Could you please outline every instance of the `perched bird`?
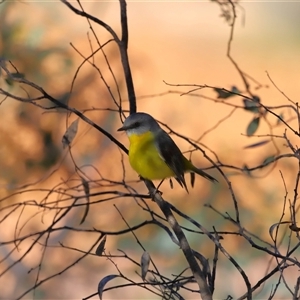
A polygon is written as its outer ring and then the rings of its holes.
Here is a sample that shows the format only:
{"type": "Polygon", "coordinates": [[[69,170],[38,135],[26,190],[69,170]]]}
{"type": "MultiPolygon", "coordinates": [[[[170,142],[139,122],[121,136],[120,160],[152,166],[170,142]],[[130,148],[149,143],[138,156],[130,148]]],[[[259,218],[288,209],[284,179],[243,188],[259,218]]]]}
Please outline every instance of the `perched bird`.
{"type": "Polygon", "coordinates": [[[185,187],[186,191],[188,191],[184,176],[186,172],[196,173],[205,178],[213,182],[217,181],[216,179],[205,172],[196,167],[183,155],[178,147],[169,135],[163,130],[152,116],[146,113],[133,113],[128,117],[125,120],[122,127],[117,130],[120,131],[125,131],[130,141],[129,154],[129,160],[132,167],[139,175],[145,179],[152,180],[162,180],[167,178],[174,177],[178,181],[180,185],[185,187]]]}

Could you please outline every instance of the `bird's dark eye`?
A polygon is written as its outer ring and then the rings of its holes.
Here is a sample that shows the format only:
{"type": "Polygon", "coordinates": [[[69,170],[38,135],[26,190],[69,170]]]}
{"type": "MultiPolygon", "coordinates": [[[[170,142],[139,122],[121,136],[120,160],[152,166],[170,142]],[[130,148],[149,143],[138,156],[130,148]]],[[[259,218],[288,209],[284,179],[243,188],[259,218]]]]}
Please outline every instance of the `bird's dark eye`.
{"type": "Polygon", "coordinates": [[[135,128],[140,126],[140,122],[136,122],[133,124],[133,128],[134,126],[135,128]]]}

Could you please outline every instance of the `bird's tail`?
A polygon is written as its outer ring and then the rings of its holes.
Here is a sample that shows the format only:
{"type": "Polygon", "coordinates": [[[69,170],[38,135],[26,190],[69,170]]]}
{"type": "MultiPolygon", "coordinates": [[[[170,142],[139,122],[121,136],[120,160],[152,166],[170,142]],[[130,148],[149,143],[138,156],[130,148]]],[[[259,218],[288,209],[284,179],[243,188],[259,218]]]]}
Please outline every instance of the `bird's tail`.
{"type": "Polygon", "coordinates": [[[213,182],[218,182],[218,180],[213,177],[202,170],[197,168],[194,166],[193,165],[192,172],[194,172],[203,177],[213,182]]]}

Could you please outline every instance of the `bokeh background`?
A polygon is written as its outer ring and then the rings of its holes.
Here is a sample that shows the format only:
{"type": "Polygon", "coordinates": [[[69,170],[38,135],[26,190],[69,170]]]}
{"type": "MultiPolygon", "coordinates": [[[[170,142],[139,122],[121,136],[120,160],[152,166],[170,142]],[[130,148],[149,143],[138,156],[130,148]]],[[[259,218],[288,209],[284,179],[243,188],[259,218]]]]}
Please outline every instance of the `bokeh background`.
{"type": "MultiPolygon", "coordinates": [[[[128,164],[127,159],[115,145],[88,124],[80,121],[77,134],[72,144],[72,161],[68,149],[64,149],[61,140],[67,128],[76,118],[59,109],[46,110],[9,99],[1,99],[0,112],[0,183],[1,231],[0,250],[1,256],[0,299],[14,299],[34,285],[39,271],[39,281],[57,272],[76,259],[78,253],[61,247],[59,243],[87,251],[97,237],[97,233],[59,231],[49,236],[47,252],[43,252],[45,239],[36,244],[28,255],[5,272],[6,268],[15,262],[26,252],[31,240],[27,239],[16,249],[15,245],[6,242],[47,228],[53,217],[52,212],[43,213],[34,206],[21,206],[25,202],[56,201],[58,196],[54,193],[48,195],[48,190],[69,187],[73,196],[85,194],[82,190],[70,189],[81,182],[75,171],[74,160],[95,183],[90,187],[96,192],[111,189],[108,181],[122,181],[122,158],[127,179],[140,193],[147,193],[145,188],[128,164]],[[18,203],[20,207],[6,218],[4,216],[18,203]],[[42,267],[37,268],[43,255],[42,267]]],[[[129,55],[138,102],[138,110],[148,112],[177,132],[196,140],[205,132],[212,129],[201,138],[201,143],[216,153],[224,164],[238,167],[258,165],[277,151],[271,143],[256,148],[244,149],[247,145],[262,141],[262,137],[246,137],[246,129],[254,114],[238,108],[225,122],[215,125],[234,108],[217,99],[217,93],[210,89],[198,90],[198,96],[180,95],[194,88],[168,86],[165,82],[172,84],[203,84],[230,89],[234,85],[242,92],[246,91],[240,76],[226,55],[230,29],[217,4],[209,1],[187,2],[127,2],[129,30],[129,55]]],[[[60,2],[34,1],[12,2],[6,1],[0,4],[0,57],[11,61],[26,78],[40,85],[51,95],[84,113],[127,146],[126,135],[115,132],[121,123],[118,113],[109,109],[116,109],[109,92],[96,69],[86,63],[79,71],[70,94],[74,74],[83,60],[79,53],[87,57],[97,46],[86,19],[76,15],[60,2]]],[[[269,80],[266,71],[281,90],[293,101],[298,102],[299,88],[300,4],[296,2],[243,1],[236,7],[237,19],[230,53],[242,70],[261,84],[250,81],[252,92],[258,95],[264,105],[275,106],[289,104],[287,100],[269,80]]],[[[292,200],[298,162],[293,158],[280,161],[275,166],[256,171],[250,176],[229,168],[223,168],[231,182],[239,204],[243,226],[270,243],[269,227],[279,221],[286,193],[280,171],[285,179],[288,195],[292,200]]],[[[219,179],[219,184],[213,185],[197,177],[195,188],[188,194],[175,184],[172,190],[166,181],[161,188],[166,199],[210,230],[214,226],[219,230],[235,230],[234,226],[203,204],[211,204],[223,213],[234,213],[234,208],[230,193],[224,180],[216,170],[209,170],[211,174],[219,179]]],[[[96,292],[98,283],[104,276],[117,273],[113,264],[104,258],[91,255],[60,276],[54,277],[23,298],[54,299],[80,299],[96,292]]],[[[58,224],[77,228],[116,231],[127,227],[114,206],[116,204],[131,227],[147,218],[133,200],[118,198],[94,206],[83,225],[78,225],[84,209],[75,209],[58,224]]],[[[169,239],[165,232],[151,226],[137,232],[138,237],[164,273],[180,272],[185,266],[181,251],[169,239]]],[[[269,266],[276,264],[261,252],[253,250],[242,238],[227,235],[222,242],[223,246],[242,266],[253,284],[263,277],[269,266]]],[[[230,295],[235,298],[247,291],[240,275],[227,259],[220,256],[215,299],[223,299],[230,295]]],[[[108,24],[120,34],[119,3],[111,1],[83,2],[85,10],[108,24]]],[[[131,234],[108,237],[106,253],[117,254],[120,248],[138,261],[143,252],[131,234]]],[[[127,95],[117,48],[111,42],[104,50],[115,74],[124,109],[128,109],[127,95]]],[[[106,299],[154,299],[142,289],[127,288],[123,290],[112,290],[105,294],[106,299]]],[[[192,247],[212,260],[214,245],[206,238],[187,234],[192,247]]],[[[94,56],[94,61],[116,98],[118,91],[104,58],[100,52],[94,56]]],[[[114,258],[117,265],[129,277],[136,278],[137,267],[125,260],[114,258]]],[[[0,75],[0,86],[16,94],[22,94],[23,90],[0,75]]],[[[257,300],[266,298],[278,277],[274,276],[256,295],[257,300]]],[[[211,165],[198,151],[192,153],[194,163],[204,168],[211,165]]],[[[282,135],[286,127],[277,125],[277,119],[271,115],[267,118],[274,128],[274,134],[282,135]]],[[[95,33],[103,45],[110,37],[106,31],[94,25],[95,33]]],[[[286,271],[286,279],[292,287],[297,277],[297,268],[286,271]]],[[[265,135],[270,133],[267,123],[261,122],[257,134],[265,135]]],[[[281,138],[275,141],[282,154],[290,152],[281,138]]],[[[186,142],[174,136],[175,140],[183,151],[192,150],[186,142]]],[[[291,298],[284,285],[277,294],[282,300],[291,298]]],[[[294,117],[288,108],[275,110],[287,119],[294,117]]],[[[227,102],[242,107],[242,98],[234,97],[227,102]]],[[[291,141],[296,145],[298,140],[288,132],[291,141]]],[[[287,237],[286,227],[282,227],[280,234],[287,237]]],[[[296,119],[288,123],[297,130],[296,119]]],[[[214,160],[214,155],[209,149],[206,154],[214,160]]],[[[288,248],[283,238],[282,251],[288,248]]],[[[30,96],[36,96],[36,91],[29,90],[30,96]]],[[[153,210],[158,211],[154,203],[149,203],[153,210]]],[[[290,218],[287,207],[286,220],[290,218]]]]}

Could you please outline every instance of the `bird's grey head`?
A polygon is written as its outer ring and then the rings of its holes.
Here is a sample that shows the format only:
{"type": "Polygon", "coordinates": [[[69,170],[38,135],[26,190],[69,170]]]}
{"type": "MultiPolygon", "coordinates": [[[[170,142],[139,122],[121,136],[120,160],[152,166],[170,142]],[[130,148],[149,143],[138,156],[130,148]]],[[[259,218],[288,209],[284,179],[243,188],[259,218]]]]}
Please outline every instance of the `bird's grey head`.
{"type": "Polygon", "coordinates": [[[141,135],[149,131],[156,132],[160,130],[161,129],[159,125],[154,118],[150,115],[146,113],[144,113],[138,112],[140,113],[136,113],[132,114],[126,118],[124,122],[122,127],[117,130],[120,131],[126,131],[127,135],[129,136],[133,134],[141,135]]]}

